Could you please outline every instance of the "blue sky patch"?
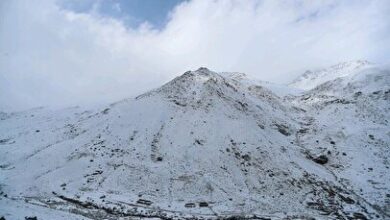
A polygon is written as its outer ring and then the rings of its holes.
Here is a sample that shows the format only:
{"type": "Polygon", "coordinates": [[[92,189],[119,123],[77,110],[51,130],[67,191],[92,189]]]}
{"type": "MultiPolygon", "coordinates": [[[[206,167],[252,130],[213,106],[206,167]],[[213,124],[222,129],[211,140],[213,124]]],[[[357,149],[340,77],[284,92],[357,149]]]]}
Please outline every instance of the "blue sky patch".
{"type": "Polygon", "coordinates": [[[95,11],[104,16],[112,17],[123,21],[125,25],[134,28],[145,22],[149,23],[154,27],[158,29],[162,29],[168,21],[168,17],[169,13],[175,6],[186,0],[116,0],[108,1],[88,0],[82,1],[68,0],[66,1],[60,1],[59,5],[64,8],[70,10],[81,13],[95,10],[95,11]]]}

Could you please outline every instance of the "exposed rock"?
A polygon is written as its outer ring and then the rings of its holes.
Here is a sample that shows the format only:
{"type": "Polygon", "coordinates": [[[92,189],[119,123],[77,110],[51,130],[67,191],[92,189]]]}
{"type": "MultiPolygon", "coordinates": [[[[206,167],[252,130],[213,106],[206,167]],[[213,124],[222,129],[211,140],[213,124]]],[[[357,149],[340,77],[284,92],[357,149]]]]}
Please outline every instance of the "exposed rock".
{"type": "Polygon", "coordinates": [[[207,207],[210,205],[206,202],[199,202],[199,207],[207,207]]]}
{"type": "Polygon", "coordinates": [[[356,212],[354,213],[353,214],[353,219],[360,220],[368,220],[368,219],[365,215],[361,213],[356,212]]]}
{"type": "Polygon", "coordinates": [[[328,157],[325,155],[321,155],[312,159],[314,160],[313,161],[319,164],[323,164],[322,165],[327,163],[328,161],[328,157]]]}
{"type": "Polygon", "coordinates": [[[108,114],[110,109],[111,108],[105,108],[102,112],[102,114],[108,114]]]}
{"type": "Polygon", "coordinates": [[[140,199],[136,201],[138,202],[136,203],[145,205],[150,206],[153,202],[152,201],[143,199],[140,199]]]}
{"type": "Polygon", "coordinates": [[[288,127],[285,125],[279,124],[275,124],[279,132],[284,135],[287,136],[291,135],[291,134],[288,127]]]}
{"type": "Polygon", "coordinates": [[[185,206],[187,208],[195,208],[196,206],[196,204],[194,203],[186,203],[185,206]]]}

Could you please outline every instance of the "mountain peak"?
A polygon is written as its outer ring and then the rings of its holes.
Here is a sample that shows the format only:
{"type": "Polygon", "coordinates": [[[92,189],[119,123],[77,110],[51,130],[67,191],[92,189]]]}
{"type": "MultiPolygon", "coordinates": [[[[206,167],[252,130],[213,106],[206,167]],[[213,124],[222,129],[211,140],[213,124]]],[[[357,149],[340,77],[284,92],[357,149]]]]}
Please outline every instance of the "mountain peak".
{"type": "Polygon", "coordinates": [[[374,64],[366,60],[352,60],[354,61],[341,62],[337,64],[333,65],[329,67],[316,70],[308,70],[306,71],[291,82],[289,85],[293,87],[308,90],[312,89],[317,86],[328,81],[333,80],[340,77],[344,77],[357,72],[365,68],[373,65],[374,64]]]}
{"type": "Polygon", "coordinates": [[[205,67],[201,67],[199,68],[194,72],[209,72],[211,71],[207,68],[205,67]]]}
{"type": "Polygon", "coordinates": [[[137,97],[137,99],[148,97],[161,97],[165,100],[172,102],[181,107],[190,107],[193,109],[197,109],[201,108],[207,111],[214,107],[217,108],[223,106],[231,106],[235,109],[242,111],[251,108],[256,108],[256,104],[265,102],[274,106],[280,106],[275,94],[260,85],[245,79],[246,75],[242,73],[227,73],[229,72],[218,73],[210,70],[204,67],[202,67],[194,71],[188,71],[156,89],[137,97]]]}
{"type": "Polygon", "coordinates": [[[182,80],[185,78],[199,76],[205,77],[204,76],[208,77],[212,75],[216,75],[217,73],[205,67],[201,67],[196,70],[192,71],[192,70],[187,71],[183,74],[175,78],[171,81],[182,80]]]}
{"type": "Polygon", "coordinates": [[[219,83],[225,79],[217,73],[210,70],[204,67],[200,67],[200,68],[194,71],[188,71],[181,75],[173,79],[159,88],[158,88],[136,98],[139,98],[152,95],[153,94],[161,94],[169,98],[175,97],[188,98],[192,96],[197,96],[193,94],[198,94],[215,89],[219,83]]]}

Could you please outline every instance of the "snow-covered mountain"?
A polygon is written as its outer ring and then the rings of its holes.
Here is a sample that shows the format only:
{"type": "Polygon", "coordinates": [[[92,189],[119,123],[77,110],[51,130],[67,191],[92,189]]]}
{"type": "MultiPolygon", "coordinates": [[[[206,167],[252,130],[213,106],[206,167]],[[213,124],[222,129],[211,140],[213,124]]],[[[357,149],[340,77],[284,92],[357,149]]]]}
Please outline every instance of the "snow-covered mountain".
{"type": "MultiPolygon", "coordinates": [[[[30,216],[46,219],[128,219],[139,218],[172,219],[312,219],[385,219],[390,217],[390,185],[389,159],[390,153],[389,104],[390,88],[389,71],[378,68],[362,68],[368,63],[360,61],[362,66],[346,65],[332,68],[336,71],[346,68],[348,73],[331,73],[332,77],[318,74],[312,79],[314,89],[300,93],[295,89],[252,80],[242,73],[217,73],[204,68],[187,72],[158,88],[132,99],[127,99],[96,110],[85,110],[79,107],[53,111],[42,108],[22,112],[0,113],[0,215],[7,219],[18,219],[30,216]]],[[[308,84],[301,79],[302,86],[308,84]]]]}
{"type": "Polygon", "coordinates": [[[328,68],[319,69],[314,71],[308,70],[306,72],[299,76],[289,84],[289,86],[300,89],[307,90],[312,89],[319,85],[328,81],[333,80],[337,78],[353,75],[361,70],[374,66],[375,65],[365,60],[355,60],[357,61],[352,61],[340,63],[332,66],[328,68]]]}

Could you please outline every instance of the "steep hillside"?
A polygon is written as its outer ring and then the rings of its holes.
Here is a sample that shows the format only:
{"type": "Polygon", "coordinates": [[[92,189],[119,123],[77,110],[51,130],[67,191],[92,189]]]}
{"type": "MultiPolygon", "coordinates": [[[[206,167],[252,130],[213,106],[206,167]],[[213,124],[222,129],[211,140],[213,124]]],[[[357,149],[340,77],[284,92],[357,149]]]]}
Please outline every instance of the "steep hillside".
{"type": "Polygon", "coordinates": [[[389,144],[388,107],[388,71],[380,72],[382,78],[369,75],[338,82],[340,93],[318,87],[301,95],[291,96],[276,95],[269,89],[236,73],[215,73],[203,67],[195,71],[187,72],[159,88],[132,99],[127,99],[96,110],[86,111],[80,108],[71,108],[54,111],[39,109],[15,113],[2,113],[0,124],[0,181],[1,185],[0,214],[10,219],[33,215],[44,218],[55,213],[69,219],[83,218],[102,219],[133,218],[137,217],[166,219],[199,218],[213,219],[238,217],[251,219],[310,218],[325,219],[329,218],[384,219],[389,216],[389,175],[388,168],[389,144]],[[387,86],[374,95],[359,79],[370,80],[370,87],[387,86]],[[22,207],[22,212],[15,212],[15,206],[22,207]],[[355,98],[357,90],[363,92],[355,98]]]}
{"type": "Polygon", "coordinates": [[[390,148],[390,129],[389,125],[390,113],[390,71],[377,68],[369,68],[355,74],[326,82],[309,91],[294,101],[307,110],[305,114],[308,118],[308,125],[303,127],[298,134],[300,145],[304,146],[313,154],[328,152],[331,159],[326,167],[337,177],[338,181],[356,193],[383,213],[390,214],[389,196],[390,186],[389,164],[390,148]]]}

